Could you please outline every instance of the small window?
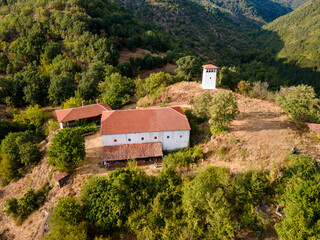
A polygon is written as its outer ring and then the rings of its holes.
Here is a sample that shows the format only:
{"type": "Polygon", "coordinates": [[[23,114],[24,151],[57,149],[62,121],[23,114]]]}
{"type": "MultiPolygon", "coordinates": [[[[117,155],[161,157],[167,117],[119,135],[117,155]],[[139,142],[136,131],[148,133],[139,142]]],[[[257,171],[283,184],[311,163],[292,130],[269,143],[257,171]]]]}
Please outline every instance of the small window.
{"type": "Polygon", "coordinates": [[[167,140],[168,139],[171,137],[167,136],[167,140]]]}
{"type": "Polygon", "coordinates": [[[129,137],[128,139],[129,143],[131,140],[129,137]]]}
{"type": "Polygon", "coordinates": [[[141,140],[144,140],[144,137],[141,137],[141,140]]]}
{"type": "Polygon", "coordinates": [[[117,142],[117,139],[114,139],[114,142],[117,142]]]}
{"type": "Polygon", "coordinates": [[[154,139],[157,139],[157,136],[155,136],[154,139]]]}

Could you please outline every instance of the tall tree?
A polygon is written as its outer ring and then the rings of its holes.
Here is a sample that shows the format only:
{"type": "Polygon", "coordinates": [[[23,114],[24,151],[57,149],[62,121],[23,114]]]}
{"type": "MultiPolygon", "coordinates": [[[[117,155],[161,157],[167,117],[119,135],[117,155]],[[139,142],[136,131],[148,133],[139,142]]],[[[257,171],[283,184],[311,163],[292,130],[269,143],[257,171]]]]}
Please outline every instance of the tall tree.
{"type": "Polygon", "coordinates": [[[84,138],[77,130],[70,128],[66,128],[59,131],[56,136],[52,139],[52,143],[49,150],[48,154],[49,160],[49,164],[55,167],[62,172],[72,172],[75,168],[79,166],[84,159],[86,154],[85,149],[85,142],[84,138]]]}

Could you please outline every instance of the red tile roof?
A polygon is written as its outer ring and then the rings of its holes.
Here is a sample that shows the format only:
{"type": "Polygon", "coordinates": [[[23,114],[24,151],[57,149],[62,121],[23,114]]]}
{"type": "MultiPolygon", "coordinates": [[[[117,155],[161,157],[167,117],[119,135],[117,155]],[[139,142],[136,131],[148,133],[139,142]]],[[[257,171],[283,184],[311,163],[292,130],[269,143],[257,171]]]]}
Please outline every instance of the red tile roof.
{"type": "Polygon", "coordinates": [[[103,112],[102,116],[101,125],[101,135],[112,134],[134,133],[143,132],[155,132],[166,131],[187,130],[191,130],[189,123],[187,118],[180,107],[171,108],[170,106],[166,108],[138,109],[132,110],[122,110],[103,112]]]}
{"type": "Polygon", "coordinates": [[[320,124],[310,123],[306,123],[306,124],[312,131],[316,133],[319,138],[320,138],[320,124]]]}
{"type": "Polygon", "coordinates": [[[206,69],[218,69],[218,67],[214,65],[210,64],[206,65],[201,66],[206,69]]]}
{"type": "Polygon", "coordinates": [[[145,158],[158,157],[163,156],[162,147],[162,146],[161,142],[155,142],[153,143],[129,144],[118,145],[114,146],[104,146],[103,149],[103,160],[106,161],[114,161],[121,160],[138,159],[145,158]]]}
{"type": "Polygon", "coordinates": [[[68,109],[58,110],[55,111],[57,118],[59,122],[67,122],[75,120],[84,119],[98,116],[102,114],[102,112],[107,111],[112,109],[106,104],[104,103],[98,104],[87,105],[80,107],[68,109]]]}

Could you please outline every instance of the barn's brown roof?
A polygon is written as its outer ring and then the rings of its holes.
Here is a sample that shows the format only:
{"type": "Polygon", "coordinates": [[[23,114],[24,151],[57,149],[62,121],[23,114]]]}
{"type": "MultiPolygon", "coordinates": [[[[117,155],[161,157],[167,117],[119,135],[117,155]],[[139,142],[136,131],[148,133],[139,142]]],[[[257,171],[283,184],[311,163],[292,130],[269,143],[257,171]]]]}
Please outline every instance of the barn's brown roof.
{"type": "Polygon", "coordinates": [[[66,177],[70,175],[69,174],[64,172],[60,173],[55,174],[54,178],[54,182],[55,180],[57,182],[66,177]]]}
{"type": "Polygon", "coordinates": [[[320,124],[310,123],[306,123],[306,124],[312,131],[316,133],[319,138],[320,138],[320,124]]]}
{"type": "Polygon", "coordinates": [[[162,147],[162,146],[161,142],[154,142],[152,143],[128,144],[125,144],[113,146],[104,146],[103,149],[103,160],[106,161],[114,161],[121,160],[138,159],[145,158],[158,157],[163,156],[162,147]]]}
{"type": "Polygon", "coordinates": [[[101,135],[130,133],[147,132],[174,131],[181,130],[191,130],[188,120],[186,116],[180,107],[171,108],[170,106],[165,108],[140,109],[128,110],[120,110],[103,112],[101,122],[101,135]]]}
{"type": "Polygon", "coordinates": [[[107,111],[112,109],[106,104],[104,103],[97,103],[99,104],[86,105],[81,107],[66,109],[60,110],[56,110],[55,112],[59,123],[60,122],[67,122],[75,120],[84,119],[98,116],[102,114],[102,112],[107,111]]]}
{"type": "Polygon", "coordinates": [[[218,67],[214,65],[210,64],[206,65],[201,66],[206,69],[218,69],[218,67]]]}

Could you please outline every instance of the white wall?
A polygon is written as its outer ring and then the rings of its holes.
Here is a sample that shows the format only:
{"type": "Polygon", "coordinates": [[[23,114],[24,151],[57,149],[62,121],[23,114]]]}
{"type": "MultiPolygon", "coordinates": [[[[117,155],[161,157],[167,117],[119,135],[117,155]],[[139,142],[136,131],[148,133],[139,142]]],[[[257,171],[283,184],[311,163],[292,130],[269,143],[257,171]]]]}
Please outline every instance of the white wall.
{"type": "Polygon", "coordinates": [[[181,131],[173,131],[155,132],[133,133],[126,134],[122,134],[102,135],[102,146],[111,146],[125,144],[143,143],[154,142],[161,142],[163,150],[167,150],[169,151],[185,147],[187,148],[190,137],[190,130],[185,130],[181,131]]]}
{"type": "Polygon", "coordinates": [[[205,89],[216,89],[216,78],[217,70],[215,69],[208,69],[209,70],[213,72],[207,72],[207,69],[205,69],[203,69],[202,84],[202,88],[205,89]]]}

